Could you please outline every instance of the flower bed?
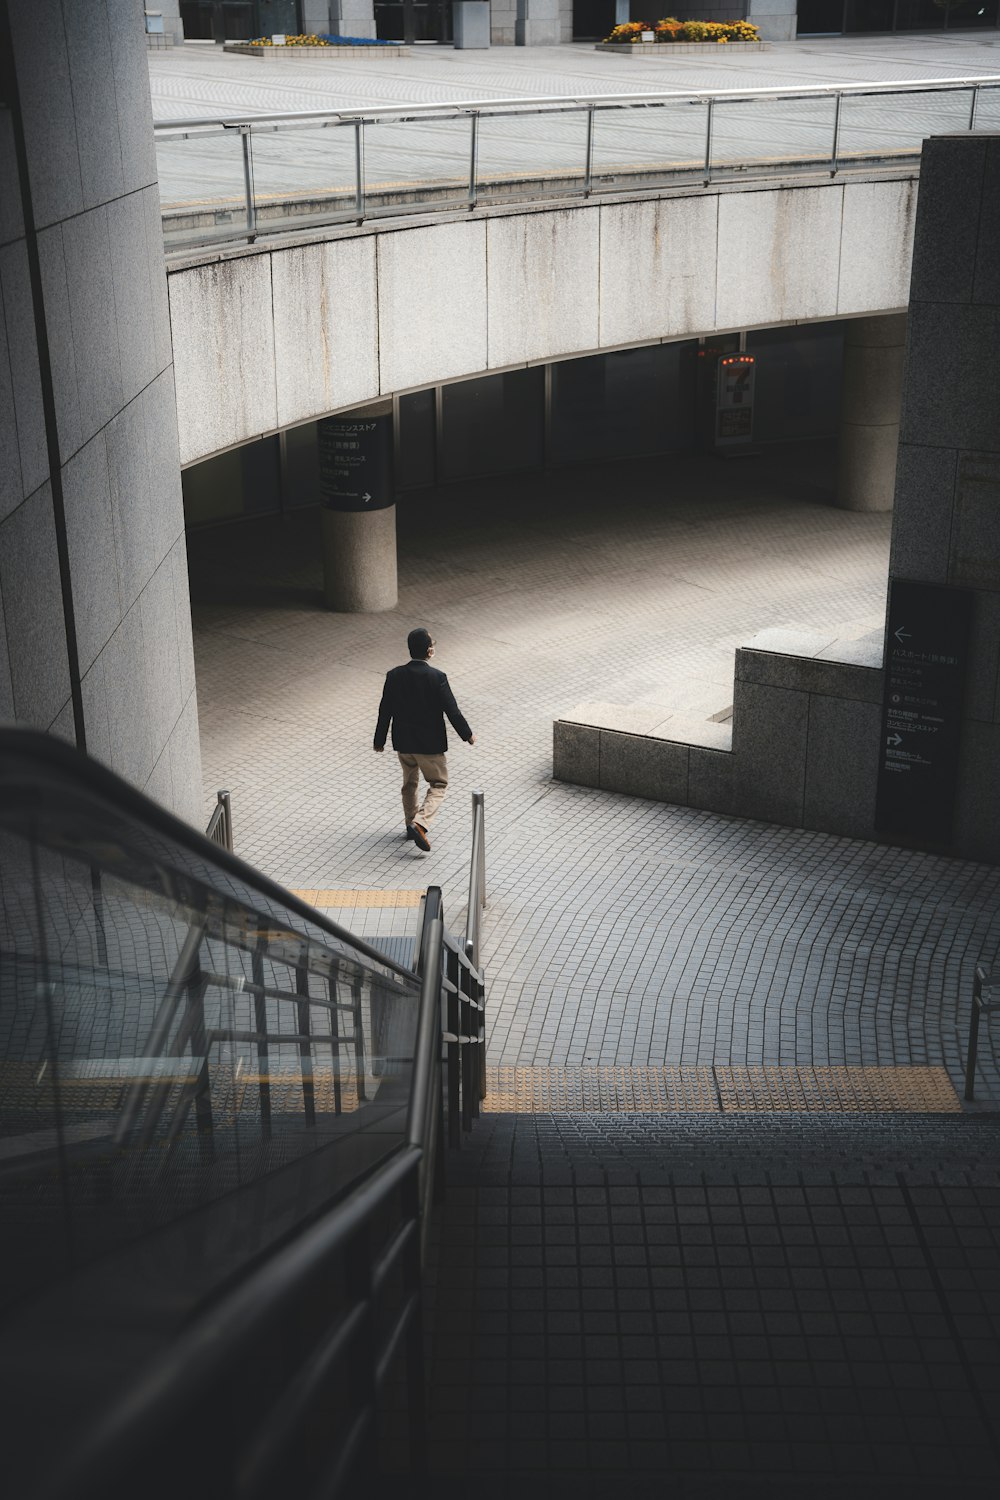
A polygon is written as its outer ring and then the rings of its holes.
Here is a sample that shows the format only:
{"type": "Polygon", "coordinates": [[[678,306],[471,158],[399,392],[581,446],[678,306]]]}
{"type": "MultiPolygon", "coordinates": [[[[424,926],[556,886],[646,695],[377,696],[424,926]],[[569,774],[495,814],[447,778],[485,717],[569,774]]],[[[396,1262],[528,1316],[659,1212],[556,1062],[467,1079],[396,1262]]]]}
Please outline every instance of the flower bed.
{"type": "Polygon", "coordinates": [[[758,27],[745,20],[722,22],[710,22],[695,20],[681,21],[669,16],[651,25],[641,21],[632,21],[616,26],[608,37],[604,39],[603,46],[650,45],[645,39],[651,35],[655,44],[706,44],[723,45],[731,43],[761,43],[758,27]]]}
{"type": "MultiPolygon", "coordinates": [[[[347,46],[386,47],[400,44],[381,39],[364,37],[354,37],[326,34],[285,35],[284,47],[326,47],[347,46]]],[[[273,46],[271,37],[261,37],[250,41],[247,45],[256,48],[273,46]]]]}
{"type": "Polygon", "coordinates": [[[276,58],[283,57],[369,55],[376,53],[386,56],[408,55],[409,50],[402,43],[369,37],[354,37],[326,34],[287,35],[284,44],[273,45],[271,37],[262,37],[251,40],[225,43],[224,52],[246,56],[276,58]]]}

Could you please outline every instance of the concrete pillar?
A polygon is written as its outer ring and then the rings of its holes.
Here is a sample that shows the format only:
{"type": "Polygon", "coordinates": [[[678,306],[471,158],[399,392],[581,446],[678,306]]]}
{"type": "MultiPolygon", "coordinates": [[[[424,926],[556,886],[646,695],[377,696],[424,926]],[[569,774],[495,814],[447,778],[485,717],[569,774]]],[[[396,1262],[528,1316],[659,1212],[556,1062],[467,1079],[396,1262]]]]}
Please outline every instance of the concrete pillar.
{"type": "Polygon", "coordinates": [[[1000,134],[932,137],[923,147],[913,252],[907,351],[889,577],[972,591],[972,625],[965,683],[953,841],[954,851],[970,858],[1000,862],[1000,798],[996,790],[1000,758],[1000,428],[1000,134]]]}
{"type": "Polygon", "coordinates": [[[328,608],[342,612],[376,612],[392,609],[397,603],[396,529],[392,463],[392,402],[384,401],[337,417],[324,419],[317,424],[324,559],[324,597],[328,608]]]}
{"type": "Polygon", "coordinates": [[[59,733],[192,822],[202,822],[202,787],[171,346],[142,4],[137,0],[0,0],[0,139],[0,717],[59,733]]]}
{"type": "Polygon", "coordinates": [[[749,0],[746,9],[746,19],[758,27],[762,41],[785,41],[794,39],[797,31],[797,0],[749,0]]]}
{"type": "Polygon", "coordinates": [[[846,324],[838,466],[837,502],[841,508],[858,511],[883,511],[892,509],[898,441],[906,325],[905,314],[859,318],[846,324]]]}
{"type": "Polygon", "coordinates": [[[341,612],[379,612],[394,608],[397,602],[396,511],[394,505],[372,512],[340,512],[324,507],[322,513],[324,556],[324,600],[329,609],[341,612]]]}
{"type": "Polygon", "coordinates": [[[517,0],[517,14],[515,32],[516,46],[554,46],[559,44],[561,33],[560,10],[559,0],[517,0]]]}
{"type": "Polygon", "coordinates": [[[303,11],[303,24],[306,32],[323,33],[346,36],[376,38],[373,0],[305,0],[303,11]]]}

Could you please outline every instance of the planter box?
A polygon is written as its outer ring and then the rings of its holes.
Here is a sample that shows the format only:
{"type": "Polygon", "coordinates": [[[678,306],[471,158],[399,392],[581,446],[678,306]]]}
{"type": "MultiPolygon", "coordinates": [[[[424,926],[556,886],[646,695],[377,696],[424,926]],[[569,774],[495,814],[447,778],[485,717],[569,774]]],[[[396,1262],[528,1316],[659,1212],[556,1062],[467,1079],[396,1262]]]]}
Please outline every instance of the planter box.
{"type": "Polygon", "coordinates": [[[403,44],[303,46],[281,46],[255,47],[245,43],[224,43],[224,52],[258,58],[332,58],[341,59],[346,56],[359,55],[369,59],[374,56],[381,55],[396,57],[409,54],[410,49],[403,44]]]}
{"type": "Polygon", "coordinates": [[[731,41],[723,44],[712,42],[639,43],[600,43],[595,45],[595,50],[638,58],[642,60],[656,60],[665,61],[672,55],[687,55],[696,53],[761,52],[770,49],[770,44],[765,42],[731,41]]]}

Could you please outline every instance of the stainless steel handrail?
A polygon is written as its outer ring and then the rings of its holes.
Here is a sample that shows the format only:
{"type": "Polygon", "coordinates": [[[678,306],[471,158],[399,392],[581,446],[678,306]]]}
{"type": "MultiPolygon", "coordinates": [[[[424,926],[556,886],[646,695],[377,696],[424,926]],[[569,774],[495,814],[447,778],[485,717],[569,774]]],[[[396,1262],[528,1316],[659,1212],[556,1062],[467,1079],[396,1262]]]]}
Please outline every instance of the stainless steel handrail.
{"type": "Polygon", "coordinates": [[[231,800],[230,791],[221,788],[217,794],[217,803],[205,832],[206,838],[231,852],[233,851],[233,841],[231,800]]]}
{"type": "Polygon", "coordinates": [[[891,140],[854,153],[843,150],[846,100],[897,100],[941,94],[971,96],[963,129],[975,129],[983,90],[1000,90],[1000,75],[841,86],[824,84],[742,90],[730,89],[466,101],[332,111],[293,111],[159,120],[153,128],[160,143],[210,139],[215,133],[237,133],[241,139],[243,179],[241,222],[233,221],[238,194],[167,205],[164,223],[178,234],[177,249],[208,247],[223,240],[255,240],[260,233],[287,229],[288,218],[308,217],[310,224],[348,220],[359,224],[373,215],[425,212],[434,207],[475,212],[483,201],[482,187],[503,185],[511,174],[502,172],[496,181],[480,173],[481,124],[484,120],[584,116],[580,159],[554,171],[529,165],[516,174],[517,190],[503,188],[505,201],[552,196],[588,199],[597,191],[631,192],[648,189],[650,176],[682,180],[700,177],[705,187],[725,173],[767,170],[769,175],[808,168],[836,175],[851,165],[920,160],[912,139],[894,146],[891,140]],[[254,135],[343,127],[353,131],[353,176],[333,188],[267,193],[259,207],[255,188],[252,143],[254,135]],[[366,128],[445,121],[468,128],[467,163],[461,180],[408,180],[406,185],[366,183],[364,140],[366,128]],[[634,168],[610,166],[604,174],[595,169],[594,132],[596,117],[681,106],[704,110],[703,142],[691,160],[636,163],[634,168]],[[737,105],[765,106],[788,101],[831,101],[830,137],[784,158],[770,146],[758,157],[715,160],[720,112],[737,105]],[[222,213],[221,222],[198,226],[182,221],[222,213]],[[270,206],[261,223],[262,204],[270,206]]]}
{"type": "Polygon", "coordinates": [[[710,99],[731,102],[819,97],[855,97],[959,91],[974,87],[993,85],[1000,87],[1000,74],[905,82],[875,82],[859,85],[804,85],[790,90],[779,86],[747,90],[713,89],[690,91],[672,90],[640,93],[542,96],[531,100],[520,98],[457,101],[444,105],[440,103],[377,107],[338,111],[303,111],[244,113],[154,121],[154,134],[162,135],[177,131],[266,126],[294,125],[311,126],[324,122],[351,125],[357,122],[386,123],[467,116],[471,111],[483,118],[495,112],[527,116],[595,108],[635,108],[679,102],[705,103],[710,99]]]}
{"type": "Polygon", "coordinates": [[[472,791],[472,846],[466,918],[464,948],[474,968],[480,969],[480,945],[481,913],[486,904],[484,802],[484,792],[472,791]]]}

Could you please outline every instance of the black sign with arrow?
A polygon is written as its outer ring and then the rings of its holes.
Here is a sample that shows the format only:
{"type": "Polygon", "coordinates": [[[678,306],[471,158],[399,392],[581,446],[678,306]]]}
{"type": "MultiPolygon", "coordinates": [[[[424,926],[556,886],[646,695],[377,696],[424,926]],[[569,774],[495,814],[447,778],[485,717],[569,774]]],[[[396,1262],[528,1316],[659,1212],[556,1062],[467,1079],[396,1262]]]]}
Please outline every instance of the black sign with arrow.
{"type": "Polygon", "coordinates": [[[885,695],[875,823],[879,830],[934,844],[947,844],[950,835],[957,773],[962,707],[972,603],[972,591],[894,579],[890,586],[885,695]]]}
{"type": "Polygon", "coordinates": [[[361,511],[387,508],[394,503],[392,463],[392,416],[384,415],[372,417],[325,418],[317,423],[321,499],[326,508],[338,511],[361,511]]]}

